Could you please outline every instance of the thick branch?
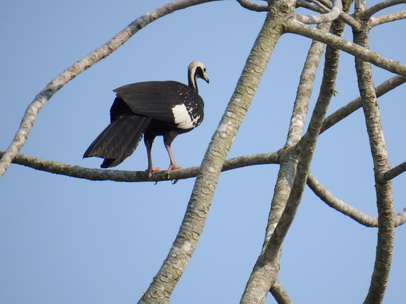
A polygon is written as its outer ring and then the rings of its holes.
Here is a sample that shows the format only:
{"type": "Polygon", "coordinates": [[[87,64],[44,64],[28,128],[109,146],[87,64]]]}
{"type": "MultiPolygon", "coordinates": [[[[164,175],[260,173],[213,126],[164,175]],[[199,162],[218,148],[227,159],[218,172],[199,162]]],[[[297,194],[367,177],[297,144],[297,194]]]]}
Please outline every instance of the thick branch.
{"type": "MultiPolygon", "coordinates": [[[[221,170],[224,164],[227,154],[250,105],[270,56],[283,30],[281,26],[285,17],[286,10],[277,0],[273,2],[264,24],[255,42],[232,97],[205,154],[201,167],[197,176],[192,194],[182,223],[177,236],[168,255],[159,271],[148,289],[144,294],[139,303],[169,303],[169,298],[192,255],[203,230],[221,170]]],[[[289,4],[293,7],[294,1],[289,4]]]]}
{"type": "MultiPolygon", "coordinates": [[[[319,198],[332,208],[348,216],[357,222],[365,226],[370,227],[378,227],[378,217],[369,215],[344,202],[336,197],[329,191],[310,173],[309,174],[307,184],[319,198]]],[[[395,226],[403,225],[406,221],[406,207],[403,211],[395,215],[395,226]]]]}
{"type": "MultiPolygon", "coordinates": [[[[334,88],[338,65],[339,51],[329,46],[326,55],[326,60],[324,70],[324,75],[321,86],[319,97],[316,103],[309,125],[304,145],[305,149],[301,149],[296,175],[289,198],[284,211],[276,229],[270,240],[264,253],[264,257],[271,260],[275,253],[276,249],[281,246],[283,240],[292,222],[301,199],[306,182],[311,162],[323,121],[330,101],[332,96],[332,92],[334,88]]],[[[342,26],[336,31],[340,34],[342,30],[342,26]]]]}
{"type": "MultiPolygon", "coordinates": [[[[294,218],[306,184],[307,176],[321,127],[331,98],[337,72],[338,60],[339,51],[329,47],[326,54],[326,59],[322,84],[319,97],[316,103],[308,128],[308,136],[305,140],[305,149],[300,150],[299,162],[298,162],[294,179],[283,213],[263,251],[255,264],[254,269],[247,284],[246,290],[249,289],[250,285],[255,284],[261,281],[262,285],[266,286],[265,282],[270,282],[272,284],[276,277],[279,265],[279,260],[281,252],[281,246],[289,228],[294,218]]],[[[258,299],[263,299],[264,295],[258,290],[256,295],[258,299]]],[[[340,34],[344,25],[342,24],[337,27],[336,33],[340,34]]],[[[261,303],[260,300],[256,300],[252,299],[253,303],[261,303]]],[[[285,190],[281,193],[289,192],[290,186],[285,190]]],[[[291,163],[295,164],[295,160],[291,163]]],[[[275,192],[280,189],[276,189],[275,192]]]]}
{"type": "Polygon", "coordinates": [[[19,128],[12,142],[0,160],[0,177],[3,176],[13,159],[21,149],[27,139],[39,112],[49,99],[66,84],[82,72],[104,58],[112,53],[123,44],[138,31],[150,23],[161,17],[178,10],[195,5],[214,0],[177,0],[154,10],[138,18],[120,32],[109,41],[86,56],[68,68],[54,79],[37,95],[32,103],[28,106],[19,128]]]}
{"type": "MultiPolygon", "coordinates": [[[[378,180],[379,173],[388,171],[390,167],[383,132],[379,109],[374,87],[372,74],[371,65],[360,58],[356,57],[355,59],[358,83],[370,146],[372,156],[374,165],[375,181],[375,189],[377,198],[378,218],[379,228],[374,269],[368,293],[364,302],[366,304],[381,303],[385,292],[389,276],[389,272],[392,258],[394,242],[394,211],[391,182],[382,182],[378,180]]],[[[364,47],[368,47],[368,26],[366,22],[363,25],[363,31],[359,32],[354,32],[354,42],[364,47]]],[[[364,7],[361,2],[359,7],[356,6],[357,14],[362,15],[364,7]]]]}
{"type": "Polygon", "coordinates": [[[290,18],[286,28],[287,31],[323,42],[331,46],[342,50],[357,57],[389,71],[406,76],[406,65],[394,60],[389,59],[374,52],[369,50],[369,49],[353,43],[342,38],[319,30],[308,25],[306,25],[292,18],[290,18]]]}
{"type": "MultiPolygon", "coordinates": [[[[320,62],[321,57],[324,50],[325,44],[315,40],[313,40],[305,61],[304,67],[303,67],[298,88],[290,122],[287,140],[285,146],[287,147],[291,147],[299,141],[302,135],[306,117],[308,110],[308,104],[313,91],[315,75],[320,62]]],[[[317,26],[321,29],[327,32],[330,28],[330,23],[324,23],[317,26]]]]}

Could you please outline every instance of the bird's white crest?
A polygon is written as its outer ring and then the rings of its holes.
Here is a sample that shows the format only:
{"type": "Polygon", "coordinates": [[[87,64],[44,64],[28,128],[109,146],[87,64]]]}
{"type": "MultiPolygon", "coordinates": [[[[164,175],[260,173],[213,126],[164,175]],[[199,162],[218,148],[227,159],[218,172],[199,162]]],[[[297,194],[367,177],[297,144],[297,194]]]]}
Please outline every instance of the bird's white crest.
{"type": "Polygon", "coordinates": [[[186,129],[191,129],[195,127],[199,118],[199,116],[192,118],[189,112],[184,104],[180,104],[172,108],[172,112],[174,117],[175,123],[175,125],[176,123],[178,128],[188,130],[186,129]]]}

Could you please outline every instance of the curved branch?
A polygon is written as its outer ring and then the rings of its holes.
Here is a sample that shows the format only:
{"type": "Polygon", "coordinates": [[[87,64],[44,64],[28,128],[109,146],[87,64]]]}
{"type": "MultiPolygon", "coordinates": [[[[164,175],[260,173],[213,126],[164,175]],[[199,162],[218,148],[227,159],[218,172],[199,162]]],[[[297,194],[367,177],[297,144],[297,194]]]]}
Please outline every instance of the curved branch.
{"type": "Polygon", "coordinates": [[[49,99],[66,84],[82,72],[104,58],[111,54],[123,44],[138,31],[150,23],[161,17],[178,10],[195,5],[212,1],[214,0],[177,0],[162,6],[138,18],[120,32],[109,41],[75,63],[55,78],[39,93],[28,107],[23,118],[19,128],[12,142],[0,160],[0,177],[3,176],[13,159],[21,149],[27,139],[39,112],[49,99]]]}
{"type": "MultiPolygon", "coordinates": [[[[321,13],[323,12],[323,9],[319,6],[321,5],[317,5],[304,0],[297,0],[296,5],[296,7],[301,7],[314,11],[321,13]]],[[[323,8],[325,7],[323,6],[322,6],[323,8]]],[[[326,11],[328,11],[327,8],[326,11]]]]}
{"type": "Polygon", "coordinates": [[[302,23],[293,18],[292,18],[287,22],[286,31],[297,34],[323,42],[329,45],[342,50],[357,57],[394,73],[406,76],[406,65],[398,61],[389,59],[366,48],[329,33],[326,33],[310,26],[302,23]]]}
{"type": "Polygon", "coordinates": [[[342,12],[342,0],[334,0],[332,9],[328,13],[317,15],[307,15],[295,14],[295,18],[299,21],[303,23],[310,24],[316,24],[329,22],[333,21],[339,17],[341,12],[342,12]]]}
{"type": "MultiPolygon", "coordinates": [[[[130,182],[156,182],[168,180],[176,180],[192,178],[197,176],[199,168],[198,166],[173,170],[168,178],[164,171],[154,173],[150,179],[145,171],[131,171],[121,170],[99,169],[94,169],[47,160],[22,154],[17,154],[12,163],[14,163],[32,168],[38,170],[51,173],[95,181],[107,181],[130,182]]],[[[229,159],[225,161],[221,170],[226,171],[253,165],[274,164],[279,164],[279,152],[265,153],[242,156],[229,159]]],[[[5,153],[0,150],[0,157],[5,153]]]]}
{"type": "MultiPolygon", "coordinates": [[[[369,215],[344,202],[336,197],[329,191],[314,177],[312,173],[309,173],[307,183],[310,189],[324,202],[329,206],[334,209],[348,216],[357,222],[367,227],[378,227],[378,217],[369,215]]],[[[395,227],[402,225],[406,223],[406,207],[403,211],[395,215],[395,227]]]]}
{"type": "Polygon", "coordinates": [[[365,11],[364,16],[367,18],[371,17],[374,14],[379,11],[392,6],[404,3],[406,3],[406,0],[387,0],[382,2],[381,2],[371,7],[365,11]]]}
{"type": "Polygon", "coordinates": [[[406,11],[400,11],[398,12],[391,13],[389,14],[383,15],[376,17],[372,17],[369,24],[370,28],[371,28],[378,25],[394,21],[397,21],[402,19],[406,19],[406,11]]]}
{"type": "Polygon", "coordinates": [[[253,11],[261,12],[268,11],[269,9],[269,5],[263,5],[252,3],[247,0],[237,0],[238,3],[243,7],[253,11]]]}

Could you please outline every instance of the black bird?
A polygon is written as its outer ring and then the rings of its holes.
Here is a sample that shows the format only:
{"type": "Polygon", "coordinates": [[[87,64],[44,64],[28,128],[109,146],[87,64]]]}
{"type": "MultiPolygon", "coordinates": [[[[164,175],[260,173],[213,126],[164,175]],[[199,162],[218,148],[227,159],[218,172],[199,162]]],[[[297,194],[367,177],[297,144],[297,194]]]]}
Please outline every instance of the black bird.
{"type": "Polygon", "coordinates": [[[203,99],[198,95],[197,78],[202,78],[209,84],[209,79],[206,73],[206,67],[198,61],[193,61],[188,67],[188,86],[182,83],[174,81],[151,81],[135,83],[123,86],[114,90],[117,94],[110,111],[110,123],[92,143],[83,155],[84,158],[95,156],[105,158],[100,167],[105,168],[117,166],[133,153],[143,135],[147,151],[148,163],[147,173],[149,177],[161,169],[153,167],[151,153],[152,144],[156,136],[163,135],[164,143],[170,159],[170,165],[166,171],[168,175],[172,169],[180,168],[176,163],[171,150],[171,143],[177,135],[188,132],[201,124],[204,116],[204,106],[203,99]]]}

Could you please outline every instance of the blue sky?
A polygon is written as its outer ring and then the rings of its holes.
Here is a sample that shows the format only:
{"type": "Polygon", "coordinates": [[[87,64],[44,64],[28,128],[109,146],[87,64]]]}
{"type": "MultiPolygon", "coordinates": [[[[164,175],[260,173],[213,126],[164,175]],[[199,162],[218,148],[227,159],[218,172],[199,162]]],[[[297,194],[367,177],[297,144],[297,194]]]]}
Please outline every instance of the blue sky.
{"type": "MultiPolygon", "coordinates": [[[[0,182],[0,304],[57,303],[135,303],[146,289],[165,258],[178,230],[194,183],[193,179],[180,181],[176,184],[94,182],[50,174],[13,164],[0,182]]],[[[193,60],[200,60],[206,65],[211,84],[199,83],[200,94],[205,100],[205,121],[193,132],[179,136],[172,146],[178,163],[184,167],[199,165],[206,148],[231,95],[266,14],[246,11],[233,1],[220,1],[182,10],[154,22],[139,32],[117,51],[78,76],[54,96],[40,113],[22,153],[46,159],[98,169],[100,159],[82,159],[83,152],[109,121],[109,109],[114,98],[112,90],[124,84],[147,80],[174,80],[186,82],[186,66],[193,60]]],[[[76,61],[104,43],[134,19],[168,1],[25,1],[0,1],[1,73],[0,149],[4,151],[12,140],[27,106],[48,82],[76,61]]],[[[237,303],[261,247],[278,167],[269,165],[235,170],[221,175],[206,227],[193,257],[171,298],[173,303],[237,303]]],[[[328,207],[307,188],[295,220],[285,241],[279,279],[295,303],[360,303],[366,295],[372,271],[376,241],[376,229],[364,227],[328,207]]],[[[230,151],[229,157],[275,151],[284,144],[299,75],[310,42],[304,38],[289,34],[282,37],[272,57],[248,114],[230,151]]],[[[372,215],[376,213],[371,157],[362,112],[358,112],[320,137],[311,170],[318,180],[339,198],[372,215]]],[[[404,129],[405,87],[380,98],[386,140],[392,165],[405,161],[406,150],[404,129]]],[[[406,247],[405,226],[396,229],[395,251],[389,284],[384,303],[397,303],[406,286],[404,278],[406,247]]],[[[398,34],[390,34],[391,24],[371,31],[371,49],[382,54],[405,63],[405,41],[396,36],[404,32],[405,22],[398,22],[398,34]]],[[[343,52],[336,90],[340,93],[332,101],[329,114],[357,96],[353,58],[343,52]]],[[[147,166],[145,149],[142,143],[133,155],[116,169],[144,170],[147,166]]],[[[404,174],[393,182],[396,213],[406,207],[406,178],[404,174]]],[[[167,168],[168,160],[161,138],[156,139],[153,154],[155,165],[167,168]]],[[[375,85],[393,75],[375,67],[375,85]]],[[[312,100],[313,106],[318,88],[316,84],[312,100]]],[[[267,303],[275,303],[269,296],[267,303]]]]}

